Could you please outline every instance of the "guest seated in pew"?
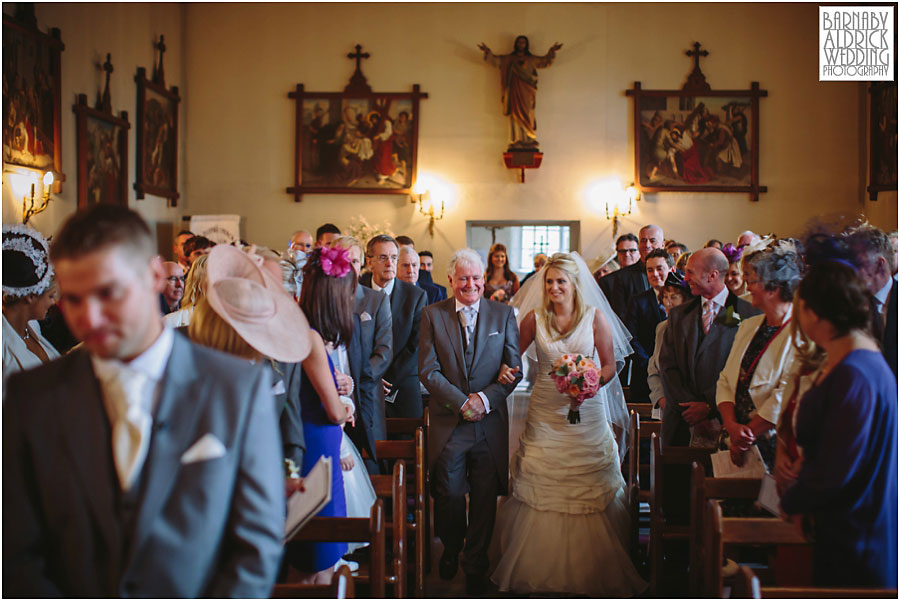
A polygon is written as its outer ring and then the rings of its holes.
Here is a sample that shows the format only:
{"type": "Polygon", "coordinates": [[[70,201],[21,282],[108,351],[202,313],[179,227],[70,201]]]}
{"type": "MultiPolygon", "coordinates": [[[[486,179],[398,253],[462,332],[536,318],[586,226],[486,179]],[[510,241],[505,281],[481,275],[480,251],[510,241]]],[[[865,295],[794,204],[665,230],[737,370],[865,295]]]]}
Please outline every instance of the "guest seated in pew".
{"type": "Polygon", "coordinates": [[[805,457],[796,481],[781,497],[781,509],[791,521],[802,525],[814,540],[813,583],[820,586],[871,586],[896,588],[898,559],[897,516],[897,383],[877,344],[869,332],[869,305],[865,283],[851,264],[842,260],[827,260],[811,266],[799,287],[796,317],[804,333],[826,353],[826,359],[797,409],[796,440],[805,457]]]}
{"type": "Polygon", "coordinates": [[[718,380],[716,396],[717,404],[729,440],[732,462],[742,466],[745,452],[755,443],[770,470],[774,465],[775,455],[774,429],[780,410],[785,384],[784,374],[790,369],[794,359],[794,347],[791,343],[792,298],[801,278],[802,264],[799,256],[790,243],[783,242],[744,257],[744,278],[754,307],[763,311],[763,314],[743,320],[738,329],[728,358],[718,380]]]}

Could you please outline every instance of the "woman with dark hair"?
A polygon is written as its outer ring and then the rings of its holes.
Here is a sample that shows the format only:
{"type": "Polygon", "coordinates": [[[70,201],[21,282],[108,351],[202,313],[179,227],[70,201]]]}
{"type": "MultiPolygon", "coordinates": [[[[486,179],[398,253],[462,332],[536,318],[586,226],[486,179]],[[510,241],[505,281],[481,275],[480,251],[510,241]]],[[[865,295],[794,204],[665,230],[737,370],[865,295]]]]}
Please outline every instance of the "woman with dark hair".
{"type": "Polygon", "coordinates": [[[727,242],[721,250],[725,255],[729,262],[729,267],[725,277],[725,284],[727,288],[737,296],[741,297],[747,300],[748,291],[743,276],[743,272],[741,260],[743,253],[743,248],[738,248],[727,242]]]}
{"type": "Polygon", "coordinates": [[[497,243],[490,247],[487,262],[488,266],[485,272],[485,276],[484,297],[489,299],[499,290],[504,290],[507,299],[511,298],[518,290],[520,286],[517,275],[510,269],[506,248],[503,244],[497,243]]]}
{"type": "MultiPolygon", "coordinates": [[[[348,358],[345,349],[354,334],[353,303],[357,273],[351,268],[348,251],[342,248],[317,247],[309,256],[303,270],[303,280],[299,303],[312,328],[324,342],[329,366],[339,395],[348,396],[352,393],[354,385],[349,373],[348,358]]],[[[342,427],[329,415],[328,408],[304,370],[301,379],[299,399],[306,447],[301,468],[301,475],[305,477],[322,455],[332,459],[332,485],[331,500],[317,515],[323,517],[346,517],[346,500],[341,463],[342,427]]],[[[307,579],[323,583],[330,581],[333,568],[348,550],[347,543],[292,543],[286,547],[285,559],[307,579]]],[[[348,421],[353,422],[353,402],[344,408],[351,416],[348,421]]]]}
{"type": "Polygon", "coordinates": [[[743,320],[738,329],[728,358],[718,380],[716,397],[718,409],[729,437],[732,462],[742,466],[745,452],[755,443],[768,467],[774,466],[775,454],[774,428],[779,416],[785,385],[784,374],[790,370],[794,360],[794,347],[791,343],[792,298],[801,278],[802,268],[800,257],[790,248],[778,246],[748,255],[744,262],[746,284],[754,307],[763,311],[763,314],[743,320]]]}
{"type": "Polygon", "coordinates": [[[41,234],[24,225],[3,226],[2,257],[3,270],[2,291],[3,333],[2,340],[2,358],[3,382],[12,373],[33,368],[59,357],[57,350],[42,334],[38,320],[44,319],[50,307],[56,303],[58,291],[50,262],[47,242],[41,234]]]}
{"type": "Polygon", "coordinates": [[[825,352],[826,358],[798,407],[796,419],[796,441],[804,457],[796,481],[781,495],[781,511],[811,534],[814,541],[813,571],[816,586],[870,586],[897,588],[898,543],[897,532],[897,383],[877,344],[868,332],[869,306],[866,286],[850,264],[841,260],[828,260],[810,267],[798,289],[797,318],[804,334],[825,352]]]}
{"type": "MultiPolygon", "coordinates": [[[[647,371],[648,375],[647,381],[650,392],[650,399],[653,406],[653,419],[661,419],[661,413],[665,406],[666,400],[663,389],[661,377],[659,373],[658,359],[663,337],[668,323],[665,319],[656,325],[654,352],[649,359],[647,371]]],[[[689,287],[675,271],[670,271],[663,286],[662,299],[666,312],[666,316],[670,314],[673,308],[689,301],[693,298],[689,287]]]]}

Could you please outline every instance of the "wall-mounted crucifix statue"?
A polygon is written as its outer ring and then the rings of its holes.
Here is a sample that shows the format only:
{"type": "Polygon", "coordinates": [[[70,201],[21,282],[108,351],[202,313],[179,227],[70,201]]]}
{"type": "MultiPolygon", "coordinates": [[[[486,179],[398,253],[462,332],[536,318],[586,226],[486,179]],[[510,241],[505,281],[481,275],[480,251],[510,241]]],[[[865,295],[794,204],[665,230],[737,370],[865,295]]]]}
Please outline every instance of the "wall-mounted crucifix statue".
{"type": "Polygon", "coordinates": [[[556,42],[543,57],[530,54],[528,37],[521,35],[515,39],[513,53],[497,56],[483,42],[477,46],[484,52],[484,59],[500,69],[502,92],[502,102],[504,114],[509,117],[509,150],[522,149],[538,149],[539,145],[536,135],[535,102],[537,87],[537,69],[548,67],[554,59],[557,51],[563,46],[556,42]]]}

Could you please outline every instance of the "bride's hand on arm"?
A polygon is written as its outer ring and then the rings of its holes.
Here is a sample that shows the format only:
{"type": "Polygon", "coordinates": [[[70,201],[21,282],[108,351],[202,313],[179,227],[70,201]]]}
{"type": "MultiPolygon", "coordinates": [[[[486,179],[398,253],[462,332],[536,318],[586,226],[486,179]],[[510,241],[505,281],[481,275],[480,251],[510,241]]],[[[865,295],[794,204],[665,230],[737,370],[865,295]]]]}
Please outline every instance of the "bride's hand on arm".
{"type": "Polygon", "coordinates": [[[595,311],[593,325],[594,343],[597,350],[601,368],[601,376],[604,384],[610,382],[616,375],[616,366],[612,343],[612,338],[609,323],[600,311],[595,311]]]}
{"type": "Polygon", "coordinates": [[[502,384],[512,384],[515,380],[515,376],[520,370],[520,366],[513,369],[506,365],[507,364],[502,364],[500,370],[499,376],[496,380],[502,384]]]}

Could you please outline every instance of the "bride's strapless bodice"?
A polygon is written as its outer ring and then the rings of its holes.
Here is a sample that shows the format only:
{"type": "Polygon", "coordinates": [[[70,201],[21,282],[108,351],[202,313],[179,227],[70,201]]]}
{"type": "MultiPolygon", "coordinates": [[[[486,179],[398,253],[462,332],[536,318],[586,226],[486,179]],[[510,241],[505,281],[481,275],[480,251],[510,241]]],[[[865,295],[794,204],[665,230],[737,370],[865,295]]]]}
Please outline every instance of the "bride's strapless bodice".
{"type": "Polygon", "coordinates": [[[567,419],[571,398],[559,393],[549,373],[554,361],[564,354],[580,353],[591,358],[594,349],[593,320],[595,309],[591,308],[565,338],[554,341],[545,321],[537,314],[535,343],[539,366],[538,376],[529,402],[528,414],[518,450],[511,466],[514,496],[537,509],[579,514],[603,511],[624,484],[618,458],[618,450],[607,421],[604,407],[605,387],[595,397],[585,400],[580,407],[581,420],[580,424],[570,424],[567,419]]]}

